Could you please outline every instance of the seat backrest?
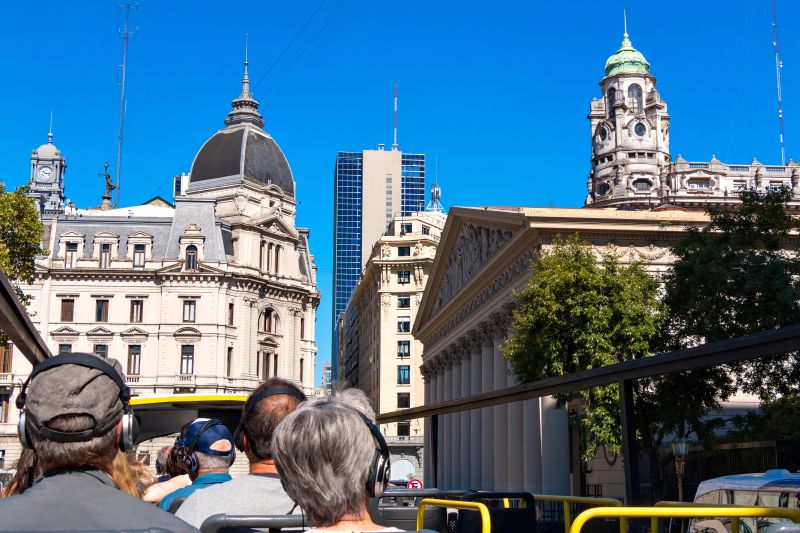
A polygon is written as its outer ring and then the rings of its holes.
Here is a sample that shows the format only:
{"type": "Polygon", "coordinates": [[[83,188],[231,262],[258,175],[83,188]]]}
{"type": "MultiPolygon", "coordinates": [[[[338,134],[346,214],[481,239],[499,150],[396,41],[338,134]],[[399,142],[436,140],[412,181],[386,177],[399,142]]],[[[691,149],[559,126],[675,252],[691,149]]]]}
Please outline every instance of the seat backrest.
{"type": "MultiPolygon", "coordinates": [[[[534,498],[532,494],[525,492],[487,492],[469,491],[463,495],[463,500],[483,503],[488,507],[492,529],[492,533],[535,533],[536,523],[536,512],[534,498]]],[[[459,510],[456,533],[481,533],[481,528],[480,512],[468,510],[459,510]]]]}
{"type": "MultiPolygon", "coordinates": [[[[436,489],[413,489],[389,487],[380,500],[371,497],[369,501],[369,512],[373,522],[389,527],[393,527],[407,531],[413,531],[416,526],[417,513],[420,501],[425,498],[438,498],[441,492],[436,489]]],[[[427,529],[442,533],[446,533],[446,520],[445,509],[433,507],[428,507],[425,511],[423,527],[427,529]]]]}
{"type": "Polygon", "coordinates": [[[168,512],[174,515],[184,502],[188,496],[180,496],[182,497],[177,497],[172,500],[169,505],[168,512]]]}
{"type": "Polygon", "coordinates": [[[305,518],[302,514],[282,515],[259,515],[237,516],[221,514],[217,514],[207,517],[202,524],[200,529],[202,533],[215,533],[224,531],[230,533],[236,531],[247,531],[255,529],[265,529],[269,531],[282,531],[286,532],[295,530],[299,531],[306,526],[305,522],[305,518]]]}

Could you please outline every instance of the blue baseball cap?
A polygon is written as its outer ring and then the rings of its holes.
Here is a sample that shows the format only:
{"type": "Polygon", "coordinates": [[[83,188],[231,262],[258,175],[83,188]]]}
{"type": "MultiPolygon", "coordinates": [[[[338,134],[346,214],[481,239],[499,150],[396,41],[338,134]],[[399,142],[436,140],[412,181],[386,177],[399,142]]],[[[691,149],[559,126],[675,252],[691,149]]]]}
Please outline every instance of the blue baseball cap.
{"type": "Polygon", "coordinates": [[[190,453],[196,451],[218,456],[228,456],[232,454],[234,449],[234,444],[233,437],[230,431],[219,419],[198,418],[191,423],[187,428],[185,433],[175,441],[175,445],[188,447],[190,453]],[[230,444],[229,449],[225,451],[212,449],[211,446],[221,440],[227,440],[230,444]]]}

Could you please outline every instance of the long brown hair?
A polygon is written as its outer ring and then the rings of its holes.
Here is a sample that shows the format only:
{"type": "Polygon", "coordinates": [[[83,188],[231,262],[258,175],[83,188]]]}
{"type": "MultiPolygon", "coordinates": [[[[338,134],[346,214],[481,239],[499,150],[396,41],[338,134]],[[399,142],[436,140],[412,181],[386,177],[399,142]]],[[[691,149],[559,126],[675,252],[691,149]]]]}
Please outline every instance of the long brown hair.
{"type": "Polygon", "coordinates": [[[38,460],[35,452],[31,449],[23,449],[21,454],[15,465],[16,470],[8,485],[0,491],[0,498],[5,498],[17,494],[21,494],[30,487],[38,474],[38,460]]]}
{"type": "Polygon", "coordinates": [[[141,462],[131,458],[126,454],[120,451],[115,457],[112,464],[112,478],[121,491],[140,499],[145,489],[155,481],[154,477],[141,462]]]}

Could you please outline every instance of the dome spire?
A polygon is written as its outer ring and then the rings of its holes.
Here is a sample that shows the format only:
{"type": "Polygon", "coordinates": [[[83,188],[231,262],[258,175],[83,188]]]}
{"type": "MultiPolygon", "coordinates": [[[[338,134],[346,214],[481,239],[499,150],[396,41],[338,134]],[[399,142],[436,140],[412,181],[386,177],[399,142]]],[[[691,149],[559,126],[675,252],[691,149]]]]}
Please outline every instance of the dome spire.
{"type": "Polygon", "coordinates": [[[53,119],[53,113],[51,109],[50,116],[50,122],[48,134],[48,144],[52,144],[53,135],[52,131],[53,119]]]}
{"type": "Polygon", "coordinates": [[[245,123],[251,123],[260,128],[265,124],[262,115],[258,112],[259,102],[255,99],[250,91],[250,81],[248,73],[248,37],[245,33],[245,48],[244,71],[242,79],[242,90],[238,98],[234,99],[231,104],[232,108],[225,120],[225,124],[229,126],[245,123]]]}
{"type": "Polygon", "coordinates": [[[627,30],[627,17],[626,10],[623,10],[623,38],[620,47],[616,53],[607,59],[605,68],[606,76],[612,76],[620,74],[649,74],[650,65],[641,53],[634,48],[629,37],[627,30]]]}

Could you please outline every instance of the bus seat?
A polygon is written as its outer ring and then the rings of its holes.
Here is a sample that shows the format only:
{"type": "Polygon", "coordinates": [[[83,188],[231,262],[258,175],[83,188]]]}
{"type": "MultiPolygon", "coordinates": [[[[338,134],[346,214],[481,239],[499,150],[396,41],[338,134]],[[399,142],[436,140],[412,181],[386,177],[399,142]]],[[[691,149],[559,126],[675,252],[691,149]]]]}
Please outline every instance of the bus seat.
{"type": "MultiPolygon", "coordinates": [[[[436,489],[418,489],[396,488],[388,488],[380,500],[371,497],[369,501],[369,511],[371,518],[377,523],[389,527],[394,527],[407,531],[414,531],[416,527],[416,520],[419,503],[422,499],[440,497],[440,492],[436,489]]],[[[428,507],[425,511],[423,528],[441,533],[446,533],[446,522],[445,509],[433,507],[428,507]]]]}
{"type": "MultiPolygon", "coordinates": [[[[536,526],[536,512],[534,498],[532,494],[525,492],[490,492],[468,491],[463,496],[463,500],[483,503],[488,507],[492,526],[492,533],[534,533],[536,526]]],[[[480,512],[468,510],[459,510],[456,531],[460,533],[481,533],[481,528],[480,512]]]]}
{"type": "Polygon", "coordinates": [[[187,496],[183,496],[181,497],[177,497],[173,499],[170,503],[168,510],[169,513],[174,514],[176,513],[183,503],[186,500],[187,496]]]}
{"type": "Polygon", "coordinates": [[[301,514],[283,515],[261,515],[237,516],[222,514],[215,514],[205,519],[200,528],[202,533],[213,533],[222,532],[231,533],[248,532],[257,529],[262,529],[272,532],[299,532],[306,528],[304,522],[305,517],[301,514]]]}

